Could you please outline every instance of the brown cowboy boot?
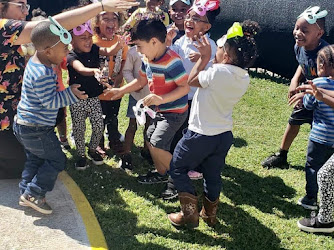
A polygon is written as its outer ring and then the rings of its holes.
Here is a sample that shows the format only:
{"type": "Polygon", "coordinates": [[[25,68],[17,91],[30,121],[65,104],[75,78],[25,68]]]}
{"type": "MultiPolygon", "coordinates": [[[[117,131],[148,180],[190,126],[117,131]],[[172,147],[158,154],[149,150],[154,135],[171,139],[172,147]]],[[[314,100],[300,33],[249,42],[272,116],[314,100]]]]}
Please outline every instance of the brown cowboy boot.
{"type": "Polygon", "coordinates": [[[217,209],[219,201],[219,198],[218,198],[213,202],[211,202],[204,194],[203,197],[203,206],[201,212],[200,210],[200,215],[205,222],[211,227],[215,225],[217,221],[216,217],[217,209]]]}
{"type": "Polygon", "coordinates": [[[179,194],[179,198],[181,206],[181,212],[177,213],[168,214],[168,218],[173,225],[176,226],[186,226],[190,228],[193,228],[198,227],[199,223],[198,204],[198,198],[195,196],[189,193],[182,192],[180,193],[179,194]]]}

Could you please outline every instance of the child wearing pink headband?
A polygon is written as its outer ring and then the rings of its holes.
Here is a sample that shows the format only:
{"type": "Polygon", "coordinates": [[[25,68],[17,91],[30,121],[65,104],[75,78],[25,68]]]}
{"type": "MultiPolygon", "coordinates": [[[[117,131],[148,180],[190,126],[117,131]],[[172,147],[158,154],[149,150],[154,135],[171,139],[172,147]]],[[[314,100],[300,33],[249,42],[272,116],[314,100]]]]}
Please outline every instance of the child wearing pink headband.
{"type": "Polygon", "coordinates": [[[80,90],[84,91],[88,95],[88,99],[80,101],[70,106],[72,121],[73,136],[75,141],[77,152],[79,157],[75,165],[76,170],[85,170],[88,166],[85,151],[85,135],[86,125],[85,127],[86,118],[89,117],[91,122],[92,130],[91,141],[90,139],[88,154],[94,164],[99,165],[103,164],[103,159],[96,150],[103,135],[104,127],[103,122],[102,111],[99,96],[103,90],[103,86],[95,76],[100,74],[100,65],[99,56],[113,56],[122,48],[124,44],[120,42],[108,48],[101,48],[93,43],[93,32],[90,21],[74,28],[72,32],[73,36],[72,45],[73,49],[67,57],[69,76],[69,85],[80,83],[80,90]]]}

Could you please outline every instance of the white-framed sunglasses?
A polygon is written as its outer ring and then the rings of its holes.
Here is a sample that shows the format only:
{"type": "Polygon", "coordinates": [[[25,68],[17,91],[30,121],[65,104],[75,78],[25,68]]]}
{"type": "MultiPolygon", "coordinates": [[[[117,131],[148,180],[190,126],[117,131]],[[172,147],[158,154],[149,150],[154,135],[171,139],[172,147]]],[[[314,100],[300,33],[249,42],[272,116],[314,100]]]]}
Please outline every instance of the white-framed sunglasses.
{"type": "Polygon", "coordinates": [[[25,11],[29,12],[30,8],[30,4],[26,4],[22,2],[0,2],[2,3],[6,3],[18,6],[20,6],[21,12],[24,13],[25,11]]]}

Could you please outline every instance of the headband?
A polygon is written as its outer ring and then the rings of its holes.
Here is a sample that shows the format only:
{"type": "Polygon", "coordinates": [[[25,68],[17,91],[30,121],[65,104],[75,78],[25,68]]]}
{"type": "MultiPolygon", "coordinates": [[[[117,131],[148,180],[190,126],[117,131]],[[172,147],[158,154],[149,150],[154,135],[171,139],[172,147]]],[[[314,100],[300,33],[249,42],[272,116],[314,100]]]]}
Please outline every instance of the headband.
{"type": "Polygon", "coordinates": [[[228,29],[227,33],[224,36],[217,40],[217,46],[221,48],[222,47],[225,45],[227,39],[230,39],[236,37],[243,37],[244,35],[242,28],[242,27],[239,22],[234,22],[232,26],[228,29]]]}
{"type": "Polygon", "coordinates": [[[199,15],[202,16],[206,15],[207,11],[211,11],[215,10],[219,8],[220,1],[218,0],[196,0],[193,5],[190,9],[189,11],[193,10],[195,12],[199,15]]]}
{"type": "Polygon", "coordinates": [[[58,36],[59,36],[61,42],[66,45],[71,43],[70,42],[72,41],[72,37],[70,33],[56,21],[53,17],[49,16],[48,18],[51,23],[50,25],[50,29],[52,33],[58,36]]]}
{"type": "Polygon", "coordinates": [[[302,17],[310,24],[315,24],[317,20],[326,16],[327,16],[328,13],[327,10],[323,10],[318,13],[317,13],[321,7],[317,6],[312,7],[310,6],[301,14],[296,18],[298,19],[302,17]]]}
{"type": "Polygon", "coordinates": [[[169,5],[171,6],[175,4],[176,2],[180,1],[189,6],[191,5],[191,1],[189,0],[170,0],[169,5]]]}
{"type": "Polygon", "coordinates": [[[93,35],[93,32],[91,26],[91,21],[89,20],[83,24],[78,26],[73,29],[73,34],[77,36],[83,35],[82,34],[86,31],[87,31],[91,34],[93,35]]]}

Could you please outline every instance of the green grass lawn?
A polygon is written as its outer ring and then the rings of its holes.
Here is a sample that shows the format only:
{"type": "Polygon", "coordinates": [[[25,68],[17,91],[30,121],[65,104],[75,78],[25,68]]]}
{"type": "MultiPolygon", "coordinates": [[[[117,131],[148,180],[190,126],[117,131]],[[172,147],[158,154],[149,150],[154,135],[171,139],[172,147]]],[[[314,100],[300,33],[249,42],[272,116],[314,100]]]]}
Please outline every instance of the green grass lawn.
{"type": "MultiPolygon", "coordinates": [[[[82,190],[88,199],[98,219],[110,249],[274,249],[334,249],[333,236],[309,234],[299,231],[296,225],[298,219],[310,214],[297,205],[297,200],[305,194],[304,188],[305,184],[304,167],[308,135],[310,129],[309,125],[304,125],[292,146],[288,158],[291,165],[290,169],[264,169],[259,162],[277,150],[291,111],[287,104],[287,85],[253,77],[247,92],[234,111],[234,127],[233,132],[235,140],[226,160],[227,165],[222,172],[223,188],[221,193],[218,214],[219,225],[212,229],[200,220],[200,226],[194,230],[177,231],[168,221],[167,214],[179,210],[179,201],[166,202],[158,198],[163,185],[144,185],[137,183],[136,177],[152,167],[142,160],[139,155],[139,149],[143,144],[141,129],[137,133],[133,150],[135,169],[132,174],[128,174],[117,168],[118,159],[111,154],[105,165],[97,167],[91,163],[92,167],[82,172],[78,172],[73,168],[76,157],[73,150],[67,154],[69,158],[67,170],[82,190]]],[[[126,117],[127,97],[124,96],[119,117],[121,133],[125,132],[128,122],[126,117]]],[[[202,181],[195,181],[198,194],[202,194],[202,181]]]]}

